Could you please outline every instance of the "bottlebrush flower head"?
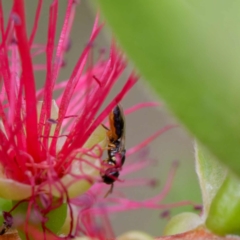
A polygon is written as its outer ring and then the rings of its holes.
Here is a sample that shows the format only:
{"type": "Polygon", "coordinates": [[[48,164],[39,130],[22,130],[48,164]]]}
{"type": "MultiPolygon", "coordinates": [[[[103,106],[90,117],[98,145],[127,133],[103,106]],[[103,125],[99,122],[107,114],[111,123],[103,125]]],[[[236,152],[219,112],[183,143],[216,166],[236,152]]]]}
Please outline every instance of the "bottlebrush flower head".
{"type": "Polygon", "coordinates": [[[54,196],[61,200],[59,206],[67,199],[81,194],[86,191],[99,176],[102,151],[107,146],[106,131],[101,125],[102,122],[113,108],[131,88],[138,78],[133,74],[129,77],[124,86],[117,95],[100,114],[97,114],[112,87],[125,68],[126,64],[121,54],[112,43],[109,56],[105,60],[101,55],[96,63],[88,64],[92,57],[93,44],[102,27],[96,18],[89,41],[79,57],[71,74],[67,80],[62,82],[57,82],[63,63],[69,41],[77,4],[75,0],[68,0],[59,40],[56,39],[56,31],[59,1],[55,0],[50,4],[48,30],[46,44],[35,44],[34,39],[38,27],[43,1],[39,0],[31,32],[27,34],[24,0],[14,0],[6,24],[3,15],[3,7],[0,1],[0,30],[1,34],[0,57],[0,79],[1,83],[0,94],[0,198],[29,202],[28,211],[39,201],[42,208],[38,210],[43,219],[50,212],[54,196]],[[46,75],[42,89],[36,89],[35,71],[44,70],[46,75]],[[44,64],[36,63],[35,56],[44,55],[46,60],[44,64]],[[54,100],[55,92],[60,90],[61,94],[54,100]],[[42,209],[46,209],[44,213],[42,209]]]}

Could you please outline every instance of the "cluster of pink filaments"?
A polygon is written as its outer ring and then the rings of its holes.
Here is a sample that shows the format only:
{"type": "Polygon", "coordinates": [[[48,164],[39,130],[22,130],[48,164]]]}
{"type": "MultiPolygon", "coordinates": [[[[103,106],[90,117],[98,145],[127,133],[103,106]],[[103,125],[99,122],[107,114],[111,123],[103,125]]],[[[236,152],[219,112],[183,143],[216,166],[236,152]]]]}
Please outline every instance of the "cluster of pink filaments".
{"type": "MultiPolygon", "coordinates": [[[[1,84],[0,103],[0,113],[2,124],[0,135],[1,140],[0,159],[6,177],[30,185],[33,181],[36,185],[49,179],[45,169],[52,169],[57,177],[61,178],[65,173],[78,153],[75,149],[80,149],[95,129],[106,117],[113,107],[117,104],[136,81],[136,77],[132,75],[119,93],[110,103],[100,115],[96,115],[113,85],[126,67],[121,55],[113,45],[109,57],[106,61],[101,59],[94,65],[87,64],[91,58],[92,46],[102,27],[96,19],[89,41],[78,60],[69,79],[61,83],[57,83],[58,78],[66,50],[66,46],[70,38],[70,33],[77,4],[74,0],[69,0],[59,40],[57,46],[54,45],[57,20],[58,1],[53,1],[50,8],[47,42],[46,46],[33,44],[34,37],[38,26],[42,4],[40,0],[36,12],[35,21],[29,38],[26,32],[26,24],[23,1],[14,1],[5,31],[3,18],[0,18],[2,41],[0,59],[1,84]],[[37,91],[35,85],[34,71],[40,68],[46,69],[46,75],[44,87],[37,91]],[[62,90],[62,94],[55,100],[60,109],[57,119],[51,119],[51,114],[53,94],[57,90],[62,90]],[[40,67],[39,64],[33,64],[33,58],[41,54],[46,54],[46,65],[40,67]],[[61,128],[67,133],[67,138],[60,150],[57,148],[58,138],[62,137],[61,128]],[[37,102],[42,101],[40,113],[37,113],[37,102]],[[50,133],[52,124],[56,125],[54,133],[50,133]]],[[[0,15],[3,16],[3,10],[0,5],[0,15]]]]}
{"type": "MultiPolygon", "coordinates": [[[[110,90],[126,67],[125,61],[113,43],[107,58],[100,54],[98,61],[94,64],[92,59],[93,43],[97,37],[102,27],[96,18],[89,41],[83,50],[69,78],[65,81],[58,83],[57,79],[63,66],[64,58],[70,38],[70,34],[77,5],[76,0],[68,0],[62,28],[58,42],[56,39],[56,31],[59,0],[52,1],[49,10],[49,21],[46,44],[34,44],[34,39],[40,19],[43,1],[39,0],[31,32],[27,34],[24,0],[15,0],[5,24],[2,4],[0,0],[0,30],[1,34],[0,57],[0,79],[1,83],[0,94],[0,162],[2,175],[7,179],[32,186],[32,195],[28,199],[29,203],[26,222],[29,220],[31,210],[40,199],[42,210],[37,206],[39,213],[39,218],[44,228],[45,216],[52,210],[62,205],[64,195],[69,204],[66,186],[61,185],[60,179],[66,175],[73,161],[84,161],[79,156],[79,152],[91,155],[91,149],[83,149],[84,144],[95,130],[103,121],[114,107],[132,87],[138,79],[133,73],[113,100],[108,104],[106,108],[97,115],[110,90]],[[48,185],[50,190],[54,184],[62,197],[55,201],[51,195],[45,195],[41,187],[35,186],[48,185]],[[34,71],[44,70],[46,75],[42,89],[36,89],[34,71]],[[55,100],[59,109],[57,118],[51,118],[54,95],[56,91],[61,93],[55,100]],[[42,64],[36,63],[35,58],[40,55],[45,55],[46,63],[42,64]],[[65,140],[59,150],[58,141],[64,136],[65,140]],[[37,108],[41,100],[40,110],[37,108]],[[54,124],[54,132],[50,131],[54,124]]],[[[29,231],[30,227],[26,225],[25,231],[29,231]]],[[[82,176],[76,176],[76,182],[82,176]]],[[[13,208],[18,207],[19,203],[13,208]]]]}

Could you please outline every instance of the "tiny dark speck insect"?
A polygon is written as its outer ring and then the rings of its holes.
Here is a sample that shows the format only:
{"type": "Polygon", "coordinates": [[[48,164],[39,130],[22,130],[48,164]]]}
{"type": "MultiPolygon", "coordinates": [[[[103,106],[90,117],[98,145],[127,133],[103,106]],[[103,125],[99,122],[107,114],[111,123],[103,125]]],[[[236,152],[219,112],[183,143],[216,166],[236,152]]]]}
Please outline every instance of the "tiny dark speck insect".
{"type": "Polygon", "coordinates": [[[112,192],[114,182],[118,179],[119,175],[119,172],[125,161],[125,156],[126,152],[125,145],[125,120],[123,110],[121,106],[117,105],[111,112],[109,115],[109,122],[110,126],[108,130],[108,128],[104,126],[107,130],[108,141],[108,158],[102,161],[103,170],[101,172],[101,176],[104,183],[111,185],[110,189],[105,196],[112,192]]]}
{"type": "Polygon", "coordinates": [[[3,224],[0,228],[0,235],[3,235],[4,234],[12,227],[13,223],[13,219],[12,215],[8,212],[3,211],[3,217],[4,219],[3,224]]]}

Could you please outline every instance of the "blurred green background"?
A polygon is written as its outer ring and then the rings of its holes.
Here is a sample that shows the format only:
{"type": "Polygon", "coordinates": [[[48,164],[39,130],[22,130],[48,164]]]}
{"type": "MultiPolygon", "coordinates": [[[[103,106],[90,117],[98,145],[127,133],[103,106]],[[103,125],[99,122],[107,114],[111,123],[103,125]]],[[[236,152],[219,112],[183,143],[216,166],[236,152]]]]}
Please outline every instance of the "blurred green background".
{"type": "MultiPolygon", "coordinates": [[[[114,191],[122,191],[129,199],[142,200],[154,196],[160,192],[164,184],[170,169],[171,165],[175,160],[179,161],[180,165],[175,178],[173,186],[170,193],[164,201],[166,203],[177,202],[183,200],[191,200],[200,204],[201,200],[200,192],[194,166],[194,156],[193,139],[180,125],[179,127],[168,131],[162,135],[149,145],[150,150],[149,157],[155,160],[152,165],[145,169],[123,177],[124,182],[129,180],[127,179],[148,178],[158,179],[159,183],[154,189],[146,186],[129,187],[121,188],[121,183],[116,183],[114,191]]],[[[127,149],[138,144],[164,126],[171,123],[176,123],[175,119],[167,110],[163,104],[161,107],[149,108],[143,109],[126,117],[127,127],[126,137],[127,143],[127,149]]],[[[82,0],[77,9],[76,16],[71,36],[72,45],[70,50],[66,55],[66,65],[61,72],[59,81],[66,79],[70,76],[72,70],[81,52],[88,41],[91,31],[96,13],[89,5],[88,0],[82,0]]],[[[154,236],[160,236],[167,220],[161,218],[160,214],[162,210],[144,209],[128,211],[111,215],[112,224],[116,235],[131,230],[139,230],[144,231],[154,236]]],[[[154,95],[142,81],[139,81],[122,103],[124,108],[130,107],[140,102],[153,101],[158,100],[154,95]]],[[[36,37],[34,42],[42,43],[46,44],[49,8],[51,1],[44,1],[41,18],[36,37]]],[[[108,49],[112,38],[111,32],[106,26],[98,38],[95,44],[95,49],[108,49]]],[[[29,32],[32,26],[33,19],[38,1],[26,0],[27,12],[27,21],[29,24],[29,32]]],[[[58,23],[57,36],[59,36],[67,1],[59,0],[59,19],[58,23]]],[[[114,97],[124,83],[128,75],[129,71],[126,72],[117,83],[108,99],[114,97]]],[[[45,72],[40,71],[36,73],[37,84],[39,88],[45,82],[45,72]]],[[[9,13],[12,1],[3,0],[5,18],[9,13]]],[[[184,210],[193,211],[193,207],[189,206],[172,210],[171,213],[173,215],[184,210]]],[[[42,55],[36,60],[44,63],[45,59],[42,55]]],[[[128,160],[127,158],[125,167],[127,168],[128,160]]]]}

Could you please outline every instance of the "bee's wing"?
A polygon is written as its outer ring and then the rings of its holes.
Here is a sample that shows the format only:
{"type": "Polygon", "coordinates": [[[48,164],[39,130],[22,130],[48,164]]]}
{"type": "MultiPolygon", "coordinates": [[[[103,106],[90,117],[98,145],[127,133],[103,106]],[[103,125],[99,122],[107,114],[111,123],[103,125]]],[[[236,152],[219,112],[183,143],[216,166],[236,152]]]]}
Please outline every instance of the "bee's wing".
{"type": "Polygon", "coordinates": [[[120,140],[121,144],[120,150],[122,151],[125,150],[125,138],[126,128],[126,124],[124,112],[122,107],[119,103],[118,106],[121,114],[121,116],[123,123],[122,135],[120,140]]]}
{"type": "Polygon", "coordinates": [[[119,149],[120,151],[124,151],[125,149],[125,135],[123,135],[120,141],[121,144],[120,145],[119,149]]]}

